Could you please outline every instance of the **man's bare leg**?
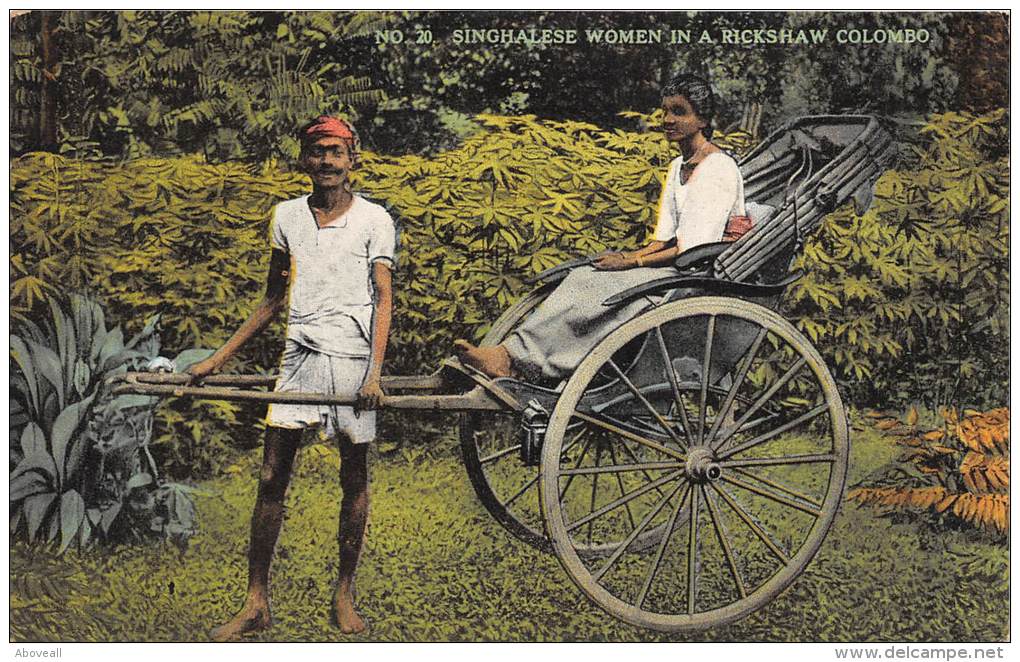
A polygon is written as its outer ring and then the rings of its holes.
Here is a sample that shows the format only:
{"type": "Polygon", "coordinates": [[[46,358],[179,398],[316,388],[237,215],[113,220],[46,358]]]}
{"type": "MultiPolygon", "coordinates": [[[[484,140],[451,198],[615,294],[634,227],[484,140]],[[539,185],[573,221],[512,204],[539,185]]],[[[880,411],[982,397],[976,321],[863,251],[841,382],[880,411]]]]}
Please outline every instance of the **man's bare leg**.
{"type": "Polygon", "coordinates": [[[333,600],[333,615],[335,624],[343,633],[357,633],[366,629],[366,624],[354,608],[353,586],[355,573],[364,538],[368,516],[369,500],[368,491],[367,444],[354,444],[342,433],[339,440],[341,457],[340,477],[343,494],[339,520],[339,576],[333,600]]]}
{"type": "Polygon", "coordinates": [[[284,515],[284,498],[291,474],[295,455],[300,443],[302,431],[296,430],[268,427],[266,431],[263,462],[261,471],[257,498],[251,523],[249,557],[249,579],[247,596],[244,606],[230,621],[212,630],[210,635],[214,640],[223,641],[234,639],[242,635],[271,627],[271,618],[269,600],[269,569],[284,515]]]}

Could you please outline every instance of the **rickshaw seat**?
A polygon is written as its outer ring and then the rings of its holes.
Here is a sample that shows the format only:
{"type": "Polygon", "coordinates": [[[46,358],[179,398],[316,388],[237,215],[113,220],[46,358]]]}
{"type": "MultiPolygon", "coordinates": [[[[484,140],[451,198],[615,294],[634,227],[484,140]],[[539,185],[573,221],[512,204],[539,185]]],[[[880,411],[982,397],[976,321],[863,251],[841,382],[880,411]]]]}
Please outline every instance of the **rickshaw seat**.
{"type": "Polygon", "coordinates": [[[618,306],[638,297],[662,295],[672,290],[683,290],[694,289],[705,295],[719,295],[753,299],[773,297],[782,294],[786,287],[800,279],[805,273],[801,270],[797,270],[781,280],[770,283],[746,283],[706,276],[688,276],[680,275],[653,280],[639,286],[631,288],[606,299],[602,304],[611,307],[618,306]]]}

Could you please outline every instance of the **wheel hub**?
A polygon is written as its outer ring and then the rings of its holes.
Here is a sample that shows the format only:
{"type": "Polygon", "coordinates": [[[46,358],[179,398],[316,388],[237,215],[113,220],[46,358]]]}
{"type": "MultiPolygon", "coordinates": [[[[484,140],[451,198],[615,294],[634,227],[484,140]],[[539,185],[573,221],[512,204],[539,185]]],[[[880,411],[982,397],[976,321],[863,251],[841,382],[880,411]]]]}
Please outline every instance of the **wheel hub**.
{"type": "Polygon", "coordinates": [[[721,475],[721,468],[718,463],[716,456],[713,450],[707,446],[699,446],[691,449],[688,453],[686,465],[686,472],[693,482],[702,484],[719,479],[721,475]]]}

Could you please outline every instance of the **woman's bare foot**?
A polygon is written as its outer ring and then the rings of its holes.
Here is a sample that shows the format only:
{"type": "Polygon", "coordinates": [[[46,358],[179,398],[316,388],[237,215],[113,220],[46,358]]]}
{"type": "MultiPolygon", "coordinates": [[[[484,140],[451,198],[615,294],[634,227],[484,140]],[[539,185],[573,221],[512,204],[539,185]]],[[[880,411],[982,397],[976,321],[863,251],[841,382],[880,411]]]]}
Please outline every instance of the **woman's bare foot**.
{"type": "Polygon", "coordinates": [[[367,627],[366,623],[357,612],[354,607],[352,595],[349,591],[341,591],[339,588],[334,595],[332,616],[334,625],[343,633],[348,634],[356,634],[365,631],[367,627]]]}
{"type": "Polygon", "coordinates": [[[510,356],[506,349],[501,345],[486,347],[478,347],[464,340],[456,340],[454,344],[458,351],[461,359],[464,363],[477,369],[491,378],[511,377],[512,373],[512,366],[510,356]]]}
{"type": "Polygon", "coordinates": [[[271,627],[272,621],[268,603],[248,600],[243,608],[230,621],[210,631],[210,637],[215,641],[223,642],[234,640],[242,636],[265,630],[271,627]]]}

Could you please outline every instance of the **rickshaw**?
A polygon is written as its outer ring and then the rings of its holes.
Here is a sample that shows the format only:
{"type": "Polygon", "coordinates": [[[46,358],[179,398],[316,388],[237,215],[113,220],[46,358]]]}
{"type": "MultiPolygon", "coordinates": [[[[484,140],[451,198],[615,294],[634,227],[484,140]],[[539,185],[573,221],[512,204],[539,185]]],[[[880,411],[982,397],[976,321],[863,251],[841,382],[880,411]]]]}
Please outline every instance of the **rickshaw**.
{"type": "MultiPolygon", "coordinates": [[[[731,623],[764,606],[790,585],[814,557],[832,524],[843,496],[849,456],[849,422],[834,379],[808,337],[776,311],[785,288],[806,275],[792,269],[807,237],[827,215],[851,199],[860,215],[870,206],[875,182],[896,155],[893,140],[877,119],[869,116],[812,116],[794,120],[772,134],[740,161],[747,200],[758,204],[754,227],[737,241],[696,247],[678,256],[674,273],[609,298],[606,307],[644,299],[646,309],[605,336],[569,377],[557,383],[537,383],[518,378],[491,379],[450,358],[432,375],[383,377],[384,408],[461,412],[460,443],[467,474],[482,504],[509,533],[538,549],[554,553],[578,588],[606,612],[633,625],[668,632],[689,632],[731,623]]],[[[137,372],[118,376],[117,392],[249,401],[353,404],[350,400],[312,393],[270,393],[274,376],[214,375],[193,386],[184,374],[137,372]]],[[[592,260],[583,257],[537,275],[536,288],[498,318],[480,344],[500,344],[571,269],[592,260]]]]}

